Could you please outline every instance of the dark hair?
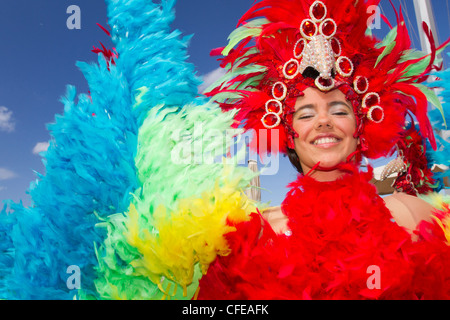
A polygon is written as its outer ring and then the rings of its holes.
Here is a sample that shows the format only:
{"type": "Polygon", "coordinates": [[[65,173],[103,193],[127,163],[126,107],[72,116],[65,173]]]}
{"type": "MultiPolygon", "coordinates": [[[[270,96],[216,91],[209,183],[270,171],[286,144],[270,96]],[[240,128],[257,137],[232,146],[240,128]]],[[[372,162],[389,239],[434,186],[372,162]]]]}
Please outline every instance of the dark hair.
{"type": "Polygon", "coordinates": [[[294,149],[287,148],[287,153],[289,160],[294,167],[299,173],[303,173],[303,172],[298,155],[297,154],[294,149]]]}

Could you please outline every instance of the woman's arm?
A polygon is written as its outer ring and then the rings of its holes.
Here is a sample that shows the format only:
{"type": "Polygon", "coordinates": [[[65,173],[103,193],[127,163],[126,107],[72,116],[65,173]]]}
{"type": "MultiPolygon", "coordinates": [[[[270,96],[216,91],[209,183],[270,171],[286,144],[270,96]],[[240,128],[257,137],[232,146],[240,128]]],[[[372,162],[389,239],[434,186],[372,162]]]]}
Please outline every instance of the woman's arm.
{"type": "Polygon", "coordinates": [[[429,204],[425,201],[421,199],[414,196],[409,195],[405,193],[395,193],[391,195],[384,198],[387,208],[390,210],[393,217],[397,224],[407,229],[411,233],[414,231],[419,223],[424,220],[431,221],[431,215],[434,208],[429,204]]]}

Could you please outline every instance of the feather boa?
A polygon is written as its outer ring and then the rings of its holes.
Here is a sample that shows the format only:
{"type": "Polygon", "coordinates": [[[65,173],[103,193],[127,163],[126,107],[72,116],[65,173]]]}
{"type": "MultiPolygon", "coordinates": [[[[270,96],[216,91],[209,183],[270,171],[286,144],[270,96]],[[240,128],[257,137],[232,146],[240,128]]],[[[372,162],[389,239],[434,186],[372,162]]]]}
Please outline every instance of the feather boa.
{"type": "Polygon", "coordinates": [[[237,166],[235,162],[241,154],[234,159],[227,159],[227,163],[196,163],[192,159],[186,162],[173,162],[174,151],[183,143],[189,158],[198,139],[202,140],[203,146],[195,156],[204,159],[209,154],[223,154],[234,141],[230,136],[226,144],[222,145],[223,139],[205,139],[205,134],[195,138],[195,124],[201,122],[205,131],[219,130],[220,134],[232,125],[233,113],[223,113],[217,105],[204,105],[200,106],[187,106],[180,111],[154,109],[149,114],[139,132],[139,145],[136,163],[142,187],[138,189],[128,211],[108,218],[103,225],[108,231],[108,235],[98,252],[99,266],[96,287],[102,299],[190,299],[196,291],[199,279],[217,255],[227,254],[229,250],[223,235],[234,229],[226,224],[227,220],[237,222],[247,220],[254,208],[241,191],[247,186],[254,175],[248,168],[237,166]],[[183,133],[183,141],[177,141],[173,134],[177,130],[183,133]]]}
{"type": "MultiPolygon", "coordinates": [[[[187,285],[199,278],[200,263],[205,268],[218,252],[227,251],[225,242],[220,243],[213,237],[216,231],[226,232],[230,229],[224,224],[227,219],[245,219],[249,204],[240,192],[255,175],[246,168],[238,168],[236,158],[228,159],[227,165],[221,163],[198,165],[193,161],[176,166],[171,159],[172,152],[185,141],[172,139],[174,130],[185,129],[179,137],[192,133],[194,120],[204,124],[205,129],[227,130],[231,127],[233,114],[223,113],[217,106],[205,104],[206,99],[198,95],[199,80],[195,76],[194,67],[186,62],[189,37],[182,38],[179,31],[170,31],[170,23],[174,20],[173,0],[154,1],[138,0],[123,1],[107,0],[108,17],[114,49],[93,50],[99,54],[98,64],[77,63],[89,83],[90,95],[76,95],[76,89],[70,86],[63,101],[64,111],[49,128],[52,138],[45,159],[46,172],[29,188],[33,206],[27,207],[9,201],[0,214],[0,299],[8,299],[139,298],[162,298],[165,294],[158,279],[165,277],[182,288],[180,297],[187,297],[187,285]],[[178,223],[189,222],[191,228],[182,231],[197,239],[197,246],[183,248],[188,259],[184,260],[177,250],[183,243],[173,237],[169,226],[176,224],[169,217],[178,217],[178,223]],[[68,288],[68,266],[80,267],[81,290],[68,288]],[[148,257],[141,247],[154,241],[158,253],[151,265],[146,263],[148,257]],[[197,207],[210,202],[211,216],[197,207]],[[210,247],[197,248],[202,241],[208,243],[210,247]],[[223,221],[222,229],[211,221],[223,221]],[[164,260],[170,252],[175,256],[169,261],[164,260]],[[196,200],[191,208],[187,199],[196,200]],[[139,222],[139,230],[134,226],[137,218],[139,222]],[[203,233],[210,237],[194,236],[203,233]],[[219,230],[210,231],[214,225],[219,230]]],[[[234,142],[232,138],[205,141],[205,136],[200,136],[204,143],[200,155],[223,155],[234,142]]],[[[195,283],[190,290],[195,291],[195,283]]]]}
{"type": "Polygon", "coordinates": [[[305,175],[290,185],[291,189],[282,205],[283,211],[288,217],[292,235],[278,235],[255,213],[251,220],[237,225],[237,232],[227,235],[232,253],[215,261],[200,282],[199,299],[432,299],[450,299],[450,271],[447,266],[450,262],[449,223],[450,210],[448,204],[434,214],[436,223],[422,222],[415,233],[419,240],[413,241],[410,234],[392,221],[390,213],[372,185],[368,182],[372,176],[371,172],[359,173],[353,168],[351,174],[334,182],[320,183],[305,175]],[[377,273],[380,277],[378,285],[372,277],[377,273]]]}

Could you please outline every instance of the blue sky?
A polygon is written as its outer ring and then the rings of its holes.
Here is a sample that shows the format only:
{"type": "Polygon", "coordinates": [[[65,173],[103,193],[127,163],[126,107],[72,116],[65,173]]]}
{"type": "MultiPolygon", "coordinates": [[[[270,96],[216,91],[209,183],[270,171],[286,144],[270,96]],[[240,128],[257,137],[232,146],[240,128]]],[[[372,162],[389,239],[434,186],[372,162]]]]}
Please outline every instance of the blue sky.
{"type": "MultiPolygon", "coordinates": [[[[56,114],[62,114],[63,107],[59,99],[65,92],[66,84],[76,85],[78,92],[87,92],[86,83],[81,73],[75,65],[75,61],[96,61],[96,56],[89,51],[101,41],[106,44],[110,43],[107,36],[97,27],[96,23],[106,24],[106,7],[102,0],[32,0],[2,1],[0,12],[0,162],[0,200],[9,199],[16,201],[22,200],[28,204],[29,198],[26,192],[31,182],[36,179],[35,172],[45,173],[45,168],[37,152],[44,149],[50,137],[45,125],[52,122],[56,114]],[[77,5],[81,10],[81,30],[69,30],[65,24],[69,16],[66,11],[70,5],[77,5]]],[[[234,29],[239,18],[252,4],[254,0],[178,0],[176,7],[177,17],[173,27],[179,29],[185,34],[193,34],[189,52],[189,61],[195,65],[199,76],[207,75],[218,68],[218,62],[208,55],[211,49],[225,45],[228,34],[234,29]]],[[[286,185],[297,176],[286,158],[280,157],[278,175],[261,177],[262,188],[271,189],[262,193],[264,201],[270,201],[274,204],[279,204],[287,191],[286,185]]],[[[450,17],[449,0],[433,0],[439,39],[439,44],[450,36],[449,23],[450,17]]],[[[408,24],[415,29],[411,34],[414,46],[420,48],[413,5],[411,0],[393,0],[394,5],[398,8],[400,3],[406,6],[405,17],[408,24]]],[[[388,0],[381,0],[382,11],[393,21],[392,10],[388,0]]],[[[389,31],[383,23],[382,28],[374,31],[377,36],[381,37],[389,31]]],[[[449,60],[446,56],[445,66],[450,67],[449,60]]]]}

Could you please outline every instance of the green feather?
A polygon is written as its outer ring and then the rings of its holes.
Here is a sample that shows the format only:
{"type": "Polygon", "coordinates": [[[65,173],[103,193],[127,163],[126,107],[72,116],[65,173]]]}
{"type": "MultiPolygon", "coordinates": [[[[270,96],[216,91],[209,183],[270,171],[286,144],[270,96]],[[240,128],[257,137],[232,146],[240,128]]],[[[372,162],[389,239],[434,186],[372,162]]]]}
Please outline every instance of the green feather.
{"type": "Polygon", "coordinates": [[[396,44],[395,40],[397,36],[397,26],[392,29],[380,43],[376,45],[376,48],[380,49],[384,47],[385,48],[381,54],[378,58],[374,67],[375,69],[377,66],[385,56],[392,52],[392,51],[396,44]]]}
{"type": "Polygon", "coordinates": [[[256,37],[260,35],[262,31],[262,25],[266,24],[270,21],[264,18],[258,19],[253,20],[242,26],[233,31],[228,38],[229,42],[228,44],[222,52],[223,56],[227,56],[231,50],[233,48],[241,41],[245,39],[250,36],[252,37],[256,37]]]}
{"type": "Polygon", "coordinates": [[[426,86],[422,84],[416,83],[411,84],[413,85],[419,89],[426,96],[427,100],[433,104],[440,112],[442,116],[444,125],[446,128],[447,126],[445,118],[444,110],[440,100],[436,94],[435,91],[426,86]]]}
{"type": "MultiPolygon", "coordinates": [[[[244,68],[239,69],[234,72],[232,71],[227,73],[223,76],[217,80],[206,89],[205,92],[208,92],[217,87],[223,84],[225,84],[234,78],[240,75],[242,75],[254,73],[259,73],[259,74],[263,73],[267,71],[267,68],[262,66],[255,65],[251,65],[244,68]]],[[[260,79],[262,77],[258,76],[256,76],[241,84],[236,84],[236,86],[232,86],[230,89],[232,90],[237,88],[238,86],[241,88],[245,88],[246,84],[260,79]]],[[[229,69],[230,65],[226,67],[229,69]]]]}
{"type": "Polygon", "coordinates": [[[394,41],[390,43],[385,47],[385,48],[378,58],[375,64],[374,68],[378,67],[377,66],[381,61],[384,57],[391,53],[396,44],[396,42],[394,41]]]}
{"type": "Polygon", "coordinates": [[[394,42],[397,36],[397,26],[392,29],[380,43],[376,44],[376,48],[381,49],[379,48],[387,47],[390,43],[394,42]]]}
{"type": "MultiPolygon", "coordinates": [[[[404,72],[404,78],[408,78],[422,74],[426,69],[429,65],[431,60],[431,56],[419,51],[413,51],[415,52],[410,52],[402,56],[400,61],[405,62],[409,60],[419,59],[421,58],[423,59],[407,67],[404,72]]],[[[436,51],[436,56],[438,56],[446,48],[442,48],[436,51]]],[[[434,64],[440,64],[442,60],[441,58],[436,58],[434,64]]]]}

